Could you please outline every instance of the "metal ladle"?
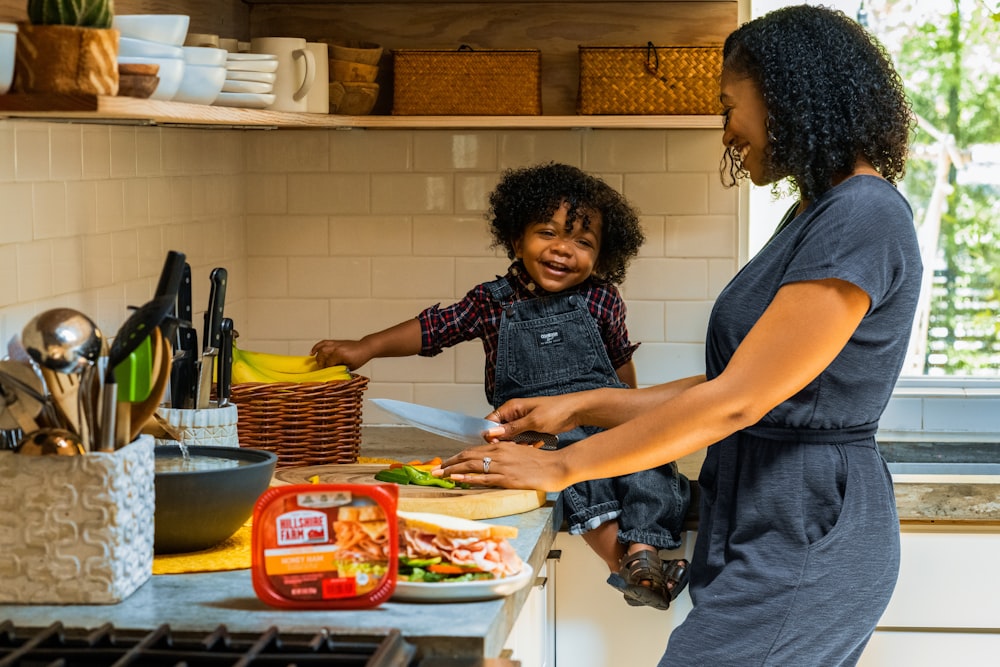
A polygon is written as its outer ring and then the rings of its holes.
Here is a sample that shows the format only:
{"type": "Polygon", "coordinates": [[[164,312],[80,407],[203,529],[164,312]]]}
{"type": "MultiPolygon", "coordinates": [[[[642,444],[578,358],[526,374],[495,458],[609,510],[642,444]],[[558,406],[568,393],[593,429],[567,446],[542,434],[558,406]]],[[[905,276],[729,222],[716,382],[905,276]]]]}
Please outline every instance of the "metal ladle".
{"type": "Polygon", "coordinates": [[[44,369],[72,376],[78,376],[79,384],[77,396],[77,407],[80,418],[80,431],[86,443],[93,432],[96,422],[96,402],[89,396],[96,367],[96,361],[99,357],[104,343],[103,335],[95,323],[83,313],[71,308],[56,308],[42,312],[27,323],[22,332],[22,343],[29,356],[44,369]]]}

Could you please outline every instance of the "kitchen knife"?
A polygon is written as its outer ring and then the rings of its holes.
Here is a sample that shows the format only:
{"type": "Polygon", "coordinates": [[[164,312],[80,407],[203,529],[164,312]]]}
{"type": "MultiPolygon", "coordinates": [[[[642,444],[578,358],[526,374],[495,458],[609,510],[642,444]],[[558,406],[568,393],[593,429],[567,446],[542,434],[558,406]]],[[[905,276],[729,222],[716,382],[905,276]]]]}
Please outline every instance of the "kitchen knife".
{"type": "MultiPolygon", "coordinates": [[[[498,425],[497,422],[469,416],[459,412],[449,411],[391,399],[371,399],[377,406],[401,418],[408,423],[421,429],[469,444],[478,445],[486,443],[483,437],[484,432],[498,425]]],[[[513,437],[510,441],[524,443],[543,442],[543,449],[555,449],[558,442],[558,436],[534,431],[527,431],[513,437]]]]}
{"type": "Polygon", "coordinates": [[[175,339],[179,316],[177,302],[186,264],[184,253],[172,250],[167,253],[154,296],[172,295],[174,299],[174,306],[168,316],[160,325],[160,330],[166,340],[174,342],[175,339]]]}
{"type": "Polygon", "coordinates": [[[194,408],[193,401],[196,383],[195,366],[200,351],[197,344],[197,334],[192,325],[192,290],[191,267],[185,262],[182,268],[182,275],[177,295],[176,306],[177,329],[174,337],[170,339],[174,350],[170,381],[170,407],[181,409],[194,408]]]}
{"type": "Polygon", "coordinates": [[[221,345],[218,358],[217,379],[217,402],[219,407],[224,407],[230,404],[234,333],[234,324],[232,318],[223,318],[221,325],[221,345]]]}
{"type": "Polygon", "coordinates": [[[221,325],[224,315],[224,311],[228,274],[226,268],[218,267],[212,270],[210,274],[211,283],[208,307],[205,313],[205,324],[202,355],[200,363],[198,389],[196,399],[196,406],[200,409],[207,409],[210,405],[210,395],[213,377],[215,376],[215,365],[221,345],[221,325]]]}

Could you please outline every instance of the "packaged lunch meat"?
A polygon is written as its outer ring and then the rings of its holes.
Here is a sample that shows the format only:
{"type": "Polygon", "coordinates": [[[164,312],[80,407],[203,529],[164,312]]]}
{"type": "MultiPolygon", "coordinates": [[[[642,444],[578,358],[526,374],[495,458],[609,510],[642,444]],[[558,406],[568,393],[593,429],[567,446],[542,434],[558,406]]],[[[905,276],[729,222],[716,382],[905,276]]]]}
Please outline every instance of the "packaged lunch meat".
{"type": "Polygon", "coordinates": [[[297,484],[268,489],[256,502],[253,517],[252,542],[252,575],[254,590],[262,601],[277,607],[320,609],[349,609],[374,607],[389,599],[395,589],[397,574],[398,535],[397,516],[398,488],[394,485],[320,484],[297,484]]]}

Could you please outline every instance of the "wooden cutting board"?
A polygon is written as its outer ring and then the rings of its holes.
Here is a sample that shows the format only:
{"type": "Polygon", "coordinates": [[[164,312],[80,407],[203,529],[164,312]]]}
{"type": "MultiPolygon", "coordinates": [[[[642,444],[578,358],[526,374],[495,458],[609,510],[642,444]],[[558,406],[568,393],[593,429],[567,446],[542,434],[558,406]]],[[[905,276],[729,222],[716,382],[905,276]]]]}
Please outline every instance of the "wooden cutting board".
{"type": "MultiPolygon", "coordinates": [[[[540,507],[545,503],[546,497],[544,491],[502,489],[483,487],[475,487],[468,489],[449,489],[411,485],[399,485],[399,509],[406,511],[433,512],[476,520],[493,518],[526,512],[540,507]]],[[[320,483],[345,484],[380,484],[374,477],[375,473],[388,467],[384,464],[331,464],[277,469],[272,480],[272,485],[301,484],[310,483],[310,478],[317,476],[320,483]]]]}

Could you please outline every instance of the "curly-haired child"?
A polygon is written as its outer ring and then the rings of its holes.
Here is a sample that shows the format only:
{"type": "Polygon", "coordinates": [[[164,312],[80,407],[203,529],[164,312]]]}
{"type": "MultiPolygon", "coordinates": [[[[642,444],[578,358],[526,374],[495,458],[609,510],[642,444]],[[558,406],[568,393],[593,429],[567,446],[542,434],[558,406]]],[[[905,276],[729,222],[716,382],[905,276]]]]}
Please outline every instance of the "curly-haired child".
{"type": "MultiPolygon", "coordinates": [[[[551,163],[505,171],[490,197],[488,213],[494,247],[503,247],[513,262],[504,276],[472,288],[460,302],[444,308],[438,304],[425,309],[417,317],[356,340],[322,340],[311,349],[322,366],[345,364],[353,370],[378,357],[434,356],[446,348],[478,337],[485,349],[485,384],[487,400],[495,407],[512,398],[552,395],[601,387],[636,387],[636,376],[632,356],[638,345],[630,343],[625,321],[626,306],[616,286],[624,280],[628,263],[635,257],[644,239],[637,213],[624,196],[598,178],[570,165],[551,163]]],[[[584,482],[565,489],[560,496],[571,533],[580,535],[610,567],[608,582],[623,593],[629,604],[666,609],[687,582],[685,560],[660,560],[659,550],[678,548],[690,496],[689,482],[672,463],[625,476],[584,482]]],[[[592,426],[560,434],[560,448],[601,430],[592,426]]]]}

